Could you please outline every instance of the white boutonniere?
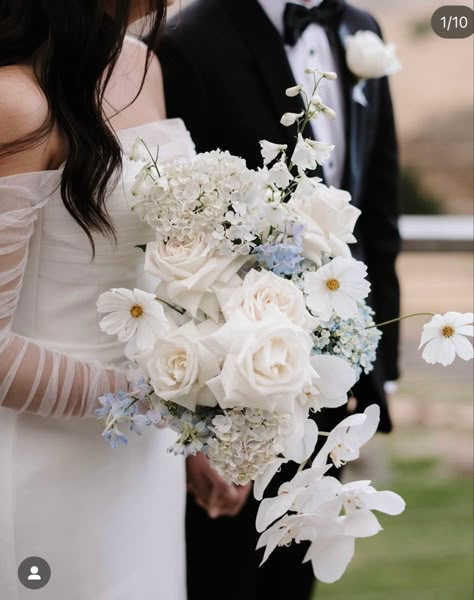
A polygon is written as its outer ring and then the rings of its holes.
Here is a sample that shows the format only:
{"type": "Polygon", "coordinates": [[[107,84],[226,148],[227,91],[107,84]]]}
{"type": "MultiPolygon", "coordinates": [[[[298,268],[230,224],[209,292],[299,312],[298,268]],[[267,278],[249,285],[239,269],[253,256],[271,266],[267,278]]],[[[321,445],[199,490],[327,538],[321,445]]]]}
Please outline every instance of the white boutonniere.
{"type": "Polygon", "coordinates": [[[397,72],[401,69],[401,64],[395,52],[396,48],[393,44],[385,44],[379,36],[372,31],[365,31],[361,30],[354,35],[347,36],[345,40],[346,52],[346,60],[348,67],[358,81],[353,91],[353,99],[364,106],[368,105],[364,92],[365,85],[367,80],[391,75],[397,72]]]}

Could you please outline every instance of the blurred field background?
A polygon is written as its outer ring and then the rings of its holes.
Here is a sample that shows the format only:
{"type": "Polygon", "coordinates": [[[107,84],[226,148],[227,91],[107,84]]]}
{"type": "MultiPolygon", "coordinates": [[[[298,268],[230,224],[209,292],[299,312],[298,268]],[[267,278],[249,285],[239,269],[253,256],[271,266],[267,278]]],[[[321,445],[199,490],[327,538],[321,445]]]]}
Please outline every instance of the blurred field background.
{"type": "MultiPolygon", "coordinates": [[[[473,365],[459,360],[449,368],[426,365],[417,349],[422,325],[428,318],[421,317],[402,322],[401,364],[403,376],[390,402],[396,429],[390,436],[378,436],[366,449],[361,460],[347,474],[348,478],[371,478],[376,487],[394,489],[407,500],[407,510],[402,516],[381,518],[385,531],[371,539],[357,541],[355,558],[341,582],[330,585],[319,584],[316,600],[471,600],[473,596],[473,365]]],[[[404,214],[445,215],[472,215],[474,159],[473,130],[473,37],[462,40],[446,40],[434,35],[430,23],[433,12],[442,5],[461,4],[472,6],[472,2],[424,0],[353,0],[353,4],[371,11],[381,24],[386,40],[395,43],[404,69],[391,78],[403,168],[401,201],[404,214]]],[[[473,310],[473,252],[438,252],[404,252],[399,260],[398,269],[402,286],[402,314],[423,311],[442,313],[451,310],[466,312],[473,310]]],[[[190,2],[183,0],[175,5],[173,12],[190,2]]]]}

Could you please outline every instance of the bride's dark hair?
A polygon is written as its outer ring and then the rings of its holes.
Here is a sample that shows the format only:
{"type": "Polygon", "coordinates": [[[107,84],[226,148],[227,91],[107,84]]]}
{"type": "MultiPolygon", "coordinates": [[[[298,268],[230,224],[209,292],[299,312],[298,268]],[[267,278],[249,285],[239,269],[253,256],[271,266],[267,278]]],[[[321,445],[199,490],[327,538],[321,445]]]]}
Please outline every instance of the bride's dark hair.
{"type": "MultiPolygon", "coordinates": [[[[54,125],[58,126],[67,144],[68,154],[61,180],[61,194],[65,207],[86,233],[94,249],[92,231],[115,237],[115,232],[106,212],[105,202],[108,183],[120,174],[121,162],[121,149],[116,137],[107,124],[102,111],[104,92],[118,58],[128,26],[133,0],[116,0],[113,18],[105,10],[106,0],[0,0],[0,66],[31,64],[36,78],[49,103],[49,117],[36,131],[11,143],[0,146],[0,156],[15,153],[40,144],[47,138],[54,125]]],[[[151,47],[155,47],[166,12],[166,0],[148,0],[149,16],[148,33],[151,47]]],[[[149,50],[140,90],[150,61],[149,50]]]]}

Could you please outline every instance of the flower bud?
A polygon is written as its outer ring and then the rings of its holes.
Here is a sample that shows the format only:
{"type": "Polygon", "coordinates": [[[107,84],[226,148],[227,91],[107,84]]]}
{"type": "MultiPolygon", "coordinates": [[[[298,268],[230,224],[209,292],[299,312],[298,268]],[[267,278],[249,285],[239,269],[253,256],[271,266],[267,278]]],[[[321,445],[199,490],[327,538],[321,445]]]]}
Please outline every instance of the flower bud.
{"type": "Polygon", "coordinates": [[[288,112],[283,115],[280,121],[280,123],[286,127],[294,125],[297,120],[298,119],[302,117],[304,113],[304,111],[299,112],[301,113],[294,113],[288,112]]]}
{"type": "Polygon", "coordinates": [[[302,84],[287,88],[285,94],[286,92],[286,96],[291,97],[295,97],[302,91],[303,87],[303,85],[300,85],[302,84]]]}
{"type": "Polygon", "coordinates": [[[336,112],[332,109],[330,107],[324,106],[322,109],[322,111],[324,115],[328,120],[332,120],[336,119],[336,112]]]}
{"type": "Polygon", "coordinates": [[[333,72],[323,72],[322,75],[322,77],[328,80],[336,80],[337,78],[337,73],[333,72]]]}

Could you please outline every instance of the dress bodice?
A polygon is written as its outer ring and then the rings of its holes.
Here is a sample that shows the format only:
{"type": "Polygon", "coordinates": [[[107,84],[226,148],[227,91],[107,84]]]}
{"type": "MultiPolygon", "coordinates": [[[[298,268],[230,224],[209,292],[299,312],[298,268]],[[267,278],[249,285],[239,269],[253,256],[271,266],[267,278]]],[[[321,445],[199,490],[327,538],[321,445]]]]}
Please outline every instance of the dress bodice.
{"type": "Polygon", "coordinates": [[[119,137],[124,153],[122,179],[108,195],[107,209],[117,233],[117,241],[95,234],[95,256],[93,260],[91,246],[85,234],[65,208],[57,185],[60,178],[60,170],[25,175],[23,184],[27,187],[33,185],[39,187],[41,197],[49,196],[39,213],[30,242],[29,256],[20,297],[13,324],[13,331],[23,336],[34,339],[41,344],[83,360],[92,359],[107,363],[116,363],[123,358],[123,345],[100,331],[96,303],[98,296],[109,288],[120,287],[149,289],[153,282],[145,278],[143,267],[143,251],[136,247],[153,239],[154,235],[150,227],[132,213],[130,188],[143,163],[128,159],[127,155],[138,136],[142,137],[153,153],[159,145],[160,162],[164,162],[192,154],[195,148],[181,119],[170,119],[119,131],[119,137]]]}

